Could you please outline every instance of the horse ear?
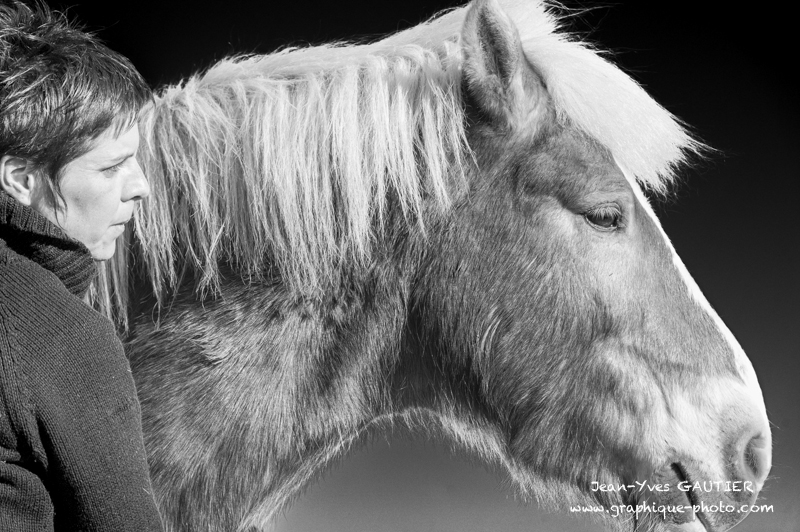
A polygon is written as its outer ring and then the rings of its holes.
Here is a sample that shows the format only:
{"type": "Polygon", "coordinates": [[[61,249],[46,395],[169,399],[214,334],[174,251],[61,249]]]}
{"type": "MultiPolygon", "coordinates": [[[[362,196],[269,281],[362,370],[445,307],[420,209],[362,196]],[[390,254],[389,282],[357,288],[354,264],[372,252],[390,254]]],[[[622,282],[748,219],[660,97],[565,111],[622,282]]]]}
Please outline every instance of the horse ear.
{"type": "Polygon", "coordinates": [[[474,0],[466,16],[461,36],[462,48],[464,55],[463,69],[466,88],[471,99],[485,116],[502,127],[511,127],[525,119],[537,102],[537,89],[541,90],[542,86],[525,58],[517,28],[495,0],[474,0]]]}

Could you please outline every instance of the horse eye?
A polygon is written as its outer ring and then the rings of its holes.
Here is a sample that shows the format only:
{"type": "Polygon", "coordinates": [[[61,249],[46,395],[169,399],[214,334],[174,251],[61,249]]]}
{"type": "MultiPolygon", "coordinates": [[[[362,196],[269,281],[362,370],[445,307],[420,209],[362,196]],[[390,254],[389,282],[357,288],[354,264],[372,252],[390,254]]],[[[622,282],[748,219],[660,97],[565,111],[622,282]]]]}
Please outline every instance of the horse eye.
{"type": "Polygon", "coordinates": [[[613,205],[604,205],[593,209],[584,213],[584,217],[591,225],[597,229],[605,231],[611,231],[620,227],[622,215],[618,207],[613,205]]]}

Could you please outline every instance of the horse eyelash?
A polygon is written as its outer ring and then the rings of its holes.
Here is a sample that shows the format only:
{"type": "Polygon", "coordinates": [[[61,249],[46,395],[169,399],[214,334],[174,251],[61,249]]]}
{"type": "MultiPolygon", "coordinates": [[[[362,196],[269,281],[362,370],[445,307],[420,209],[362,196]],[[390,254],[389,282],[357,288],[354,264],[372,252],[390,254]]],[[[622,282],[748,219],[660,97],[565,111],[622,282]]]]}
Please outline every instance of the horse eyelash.
{"type": "Polygon", "coordinates": [[[592,227],[602,231],[614,231],[626,227],[625,218],[621,209],[617,204],[611,203],[597,206],[587,210],[583,213],[583,216],[592,227]],[[615,221],[614,225],[610,227],[604,227],[594,223],[590,220],[590,216],[595,215],[606,215],[610,214],[614,217],[615,221]]]}

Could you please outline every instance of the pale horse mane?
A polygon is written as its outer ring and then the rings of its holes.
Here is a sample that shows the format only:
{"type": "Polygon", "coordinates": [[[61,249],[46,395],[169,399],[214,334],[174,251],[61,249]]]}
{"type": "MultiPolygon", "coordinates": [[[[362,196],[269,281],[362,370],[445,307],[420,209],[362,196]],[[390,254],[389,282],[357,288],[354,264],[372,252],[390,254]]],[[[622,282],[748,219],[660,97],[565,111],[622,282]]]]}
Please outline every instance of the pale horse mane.
{"type": "MultiPolygon", "coordinates": [[[[465,119],[461,95],[461,54],[459,36],[466,6],[370,45],[332,45],[284,50],[270,55],[229,58],[179,85],[164,88],[140,124],[142,133],[141,162],[153,190],[136,215],[136,230],[152,288],[161,303],[165,288],[180,284],[183,273],[175,264],[189,265],[198,290],[217,290],[222,280],[221,264],[248,280],[281,279],[289,289],[303,297],[319,298],[343,272],[367,264],[385,218],[390,197],[407,221],[423,231],[422,205],[446,212],[472,158],[465,136],[465,119]]],[[[686,154],[701,148],[670,113],[653,101],[637,83],[590,47],[557,30],[559,20],[553,9],[541,0],[501,0],[501,5],[518,27],[526,57],[542,77],[561,121],[567,121],[601,143],[644,188],[663,193],[686,154]]]]}

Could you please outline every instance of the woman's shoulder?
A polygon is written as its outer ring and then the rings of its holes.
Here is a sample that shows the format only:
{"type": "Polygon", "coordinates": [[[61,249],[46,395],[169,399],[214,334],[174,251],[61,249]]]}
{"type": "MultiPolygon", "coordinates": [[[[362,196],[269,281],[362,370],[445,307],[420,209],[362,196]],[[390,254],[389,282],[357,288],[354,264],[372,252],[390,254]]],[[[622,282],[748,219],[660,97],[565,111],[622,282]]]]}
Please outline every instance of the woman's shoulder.
{"type": "Polygon", "coordinates": [[[131,408],[134,413],[136,406],[130,370],[120,342],[111,323],[72,294],[55,275],[33,262],[13,253],[4,253],[0,248],[0,369],[0,398],[6,415],[13,420],[19,434],[12,436],[26,438],[35,454],[44,460],[42,445],[37,436],[44,418],[51,426],[48,431],[55,431],[79,414],[102,416],[104,412],[118,412],[131,408]]]}
{"type": "Polygon", "coordinates": [[[34,262],[12,254],[0,254],[0,340],[0,349],[5,346],[4,356],[12,356],[17,364],[23,365],[30,371],[61,371],[63,367],[88,364],[117,365],[124,360],[124,352],[112,323],[71,293],[56,276],[34,262]]]}

